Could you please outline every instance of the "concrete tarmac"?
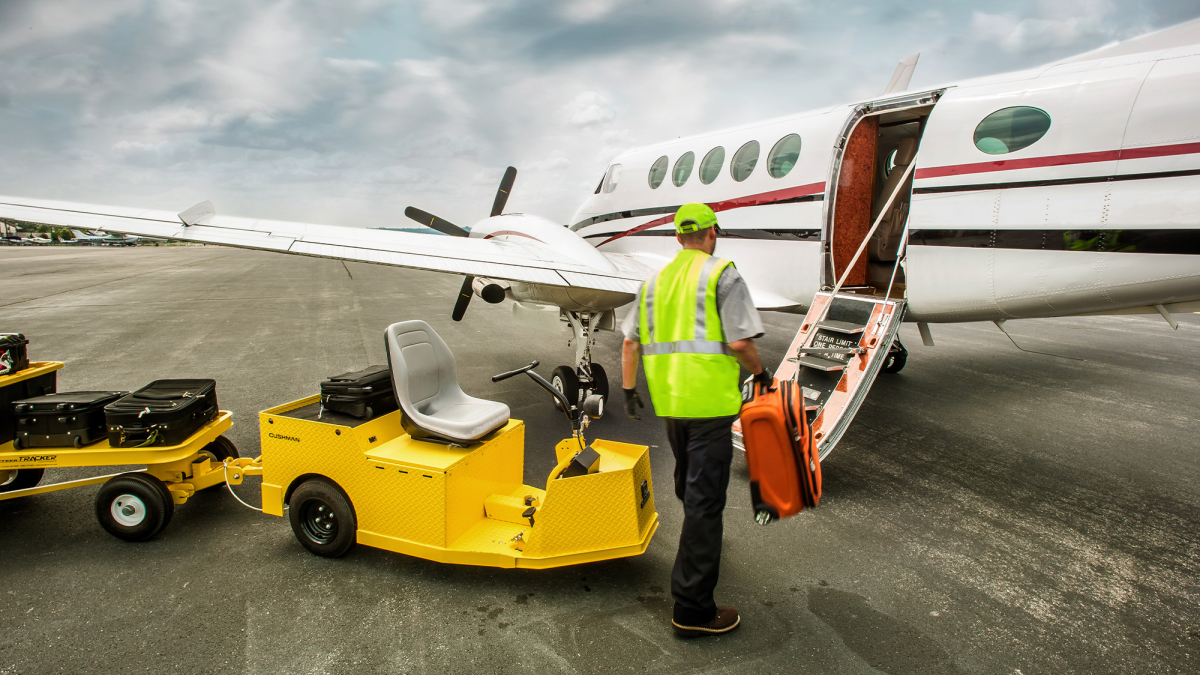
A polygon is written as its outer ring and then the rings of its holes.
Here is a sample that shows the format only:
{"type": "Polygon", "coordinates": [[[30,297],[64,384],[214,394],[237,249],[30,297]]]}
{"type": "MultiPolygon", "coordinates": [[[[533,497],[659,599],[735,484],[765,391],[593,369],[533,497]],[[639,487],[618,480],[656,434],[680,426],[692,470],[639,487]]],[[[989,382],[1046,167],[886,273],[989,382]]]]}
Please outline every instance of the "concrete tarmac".
{"type": "MultiPolygon", "coordinates": [[[[902,374],[881,376],[846,436],[825,463],[822,506],[766,528],[753,524],[744,459],[735,456],[718,601],[739,607],[744,626],[728,636],[688,641],[670,633],[669,577],[682,515],[671,482],[673,462],[660,421],[627,421],[617,400],[589,435],[651,445],[660,527],[648,551],[640,557],[545,571],[505,570],[444,565],[360,546],[343,559],[319,559],[296,543],[286,520],[247,510],[221,489],[202,493],[177,510],[171,526],[152,541],[131,545],[105,534],[92,515],[96,486],[0,503],[0,673],[623,673],[1195,673],[1200,665],[1200,315],[1181,316],[1177,333],[1156,315],[1009,322],[1007,326],[1022,347],[1059,356],[1020,352],[992,324],[934,325],[935,348],[922,347],[914,325],[900,329],[911,355],[902,374]]],[[[129,389],[166,377],[215,377],[221,406],[236,414],[229,436],[247,457],[258,452],[257,411],[314,393],[323,377],[385,361],[383,328],[414,317],[429,321],[454,349],[466,392],[505,401],[527,425],[525,482],[542,483],[553,464],[553,444],[570,431],[545,394],[524,377],[493,385],[488,376],[539,359],[543,374],[573,358],[565,336],[541,333],[511,322],[509,306],[474,301],[461,324],[448,318],[461,279],[432,273],[212,247],[0,248],[0,331],[29,335],[32,359],[65,361],[58,390],[129,389]]],[[[770,363],[777,363],[800,322],[797,316],[764,313],[768,334],[759,344],[770,363]]],[[[596,352],[617,385],[620,337],[606,332],[596,352]]],[[[112,472],[103,470],[49,470],[46,481],[112,472]]],[[[257,480],[250,480],[237,493],[257,505],[257,480]]]]}

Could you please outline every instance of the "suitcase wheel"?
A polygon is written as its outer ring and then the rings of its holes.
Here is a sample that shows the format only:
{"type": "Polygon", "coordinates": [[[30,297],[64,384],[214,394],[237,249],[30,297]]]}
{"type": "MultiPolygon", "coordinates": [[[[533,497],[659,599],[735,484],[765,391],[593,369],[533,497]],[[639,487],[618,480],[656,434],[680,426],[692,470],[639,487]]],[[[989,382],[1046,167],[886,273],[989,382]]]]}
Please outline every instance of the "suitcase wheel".
{"type": "Polygon", "coordinates": [[[80,436],[75,436],[73,442],[74,447],[78,449],[83,447],[83,443],[80,436]]]}
{"type": "Polygon", "coordinates": [[[771,523],[774,519],[772,514],[766,510],[760,510],[755,513],[755,520],[760,526],[765,526],[771,523]]]}
{"type": "Polygon", "coordinates": [[[20,450],[22,447],[22,442],[20,437],[15,437],[12,442],[14,450],[20,450]]]}

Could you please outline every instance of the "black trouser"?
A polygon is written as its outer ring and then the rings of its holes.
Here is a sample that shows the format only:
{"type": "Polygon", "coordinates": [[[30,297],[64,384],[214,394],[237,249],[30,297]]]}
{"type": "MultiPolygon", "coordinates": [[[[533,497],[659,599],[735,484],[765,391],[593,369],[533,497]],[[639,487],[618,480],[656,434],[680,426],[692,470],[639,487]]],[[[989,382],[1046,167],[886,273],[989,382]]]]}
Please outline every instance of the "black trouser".
{"type": "Polygon", "coordinates": [[[667,434],[676,462],[674,478],[676,495],[684,503],[684,518],[677,555],[672,574],[672,594],[674,601],[674,621],[684,625],[698,625],[712,620],[717,613],[713,594],[719,575],[723,530],[722,515],[725,507],[732,455],[732,424],[738,417],[734,416],[713,418],[665,418],[667,434]]]}

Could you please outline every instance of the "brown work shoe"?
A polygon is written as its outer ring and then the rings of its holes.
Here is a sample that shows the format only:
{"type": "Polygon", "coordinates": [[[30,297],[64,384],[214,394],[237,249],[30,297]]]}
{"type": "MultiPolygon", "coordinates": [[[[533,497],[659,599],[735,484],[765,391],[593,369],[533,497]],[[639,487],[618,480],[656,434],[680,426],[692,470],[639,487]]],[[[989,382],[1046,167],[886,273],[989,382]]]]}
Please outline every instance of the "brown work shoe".
{"type": "Polygon", "coordinates": [[[727,633],[732,631],[740,625],[740,619],[737,609],[730,607],[718,607],[716,616],[709,622],[697,625],[683,625],[673,620],[672,625],[677,635],[684,637],[693,637],[706,635],[727,633]]]}

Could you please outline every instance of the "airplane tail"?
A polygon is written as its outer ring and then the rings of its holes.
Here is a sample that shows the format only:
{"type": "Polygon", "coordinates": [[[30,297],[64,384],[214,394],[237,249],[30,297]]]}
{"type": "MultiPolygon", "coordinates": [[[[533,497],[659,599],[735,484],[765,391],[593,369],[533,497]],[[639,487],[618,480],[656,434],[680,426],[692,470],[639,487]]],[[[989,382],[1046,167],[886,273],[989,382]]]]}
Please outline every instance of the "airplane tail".
{"type": "Polygon", "coordinates": [[[82,239],[89,236],[77,229],[71,229],[72,234],[78,239],[82,239]]]}

